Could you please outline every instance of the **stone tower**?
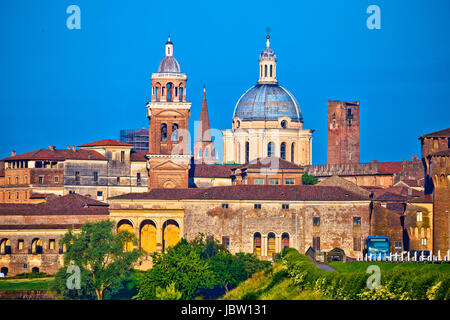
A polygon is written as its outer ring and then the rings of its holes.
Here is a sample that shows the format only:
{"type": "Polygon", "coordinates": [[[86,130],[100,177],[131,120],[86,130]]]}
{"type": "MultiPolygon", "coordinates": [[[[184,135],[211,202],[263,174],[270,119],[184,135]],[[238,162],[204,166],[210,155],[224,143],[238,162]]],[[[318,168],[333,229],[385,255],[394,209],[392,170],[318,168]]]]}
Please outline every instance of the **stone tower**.
{"type": "Polygon", "coordinates": [[[159,65],[157,73],[153,73],[151,78],[152,88],[151,100],[147,105],[147,116],[149,119],[149,152],[148,156],[149,176],[149,189],[160,188],[188,188],[188,173],[191,156],[189,153],[189,140],[188,125],[191,103],[186,101],[186,89],[187,75],[181,73],[179,64],[173,55],[173,44],[169,38],[165,45],[165,56],[159,65]]]}
{"type": "Polygon", "coordinates": [[[328,119],[327,164],[358,164],[360,161],[360,132],[359,109],[360,104],[359,101],[334,101],[330,100],[328,103],[328,119]]]}
{"type": "Polygon", "coordinates": [[[211,164],[219,162],[215,157],[215,145],[212,139],[210,129],[208,109],[207,105],[206,92],[205,87],[203,93],[203,98],[198,129],[197,137],[194,143],[194,158],[196,163],[204,163],[211,164]]]}

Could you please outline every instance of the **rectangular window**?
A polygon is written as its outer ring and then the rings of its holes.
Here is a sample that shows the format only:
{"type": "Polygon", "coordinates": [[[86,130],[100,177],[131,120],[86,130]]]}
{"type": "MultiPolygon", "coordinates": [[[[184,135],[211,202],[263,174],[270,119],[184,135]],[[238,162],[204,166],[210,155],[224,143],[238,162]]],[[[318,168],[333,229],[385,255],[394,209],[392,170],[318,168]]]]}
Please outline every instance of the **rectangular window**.
{"type": "Polygon", "coordinates": [[[15,178],[15,184],[18,185],[19,183],[19,178],[17,175],[15,178]]]}
{"type": "Polygon", "coordinates": [[[93,173],[93,177],[94,183],[98,183],[98,172],[94,171],[93,173]]]}
{"type": "Polygon", "coordinates": [[[54,176],[54,182],[57,183],[59,182],[59,176],[54,176]]]}
{"type": "Polygon", "coordinates": [[[254,209],[258,209],[256,210],[261,209],[261,204],[254,204],[254,209]]]}
{"type": "Polygon", "coordinates": [[[24,245],[24,241],[23,239],[19,239],[18,242],[18,250],[23,250],[24,245]]]}
{"type": "Polygon", "coordinates": [[[313,217],[313,226],[320,226],[320,217],[313,217]]]}
{"type": "Polygon", "coordinates": [[[354,237],[353,240],[353,251],[361,251],[361,238],[359,237],[354,237]]]}
{"type": "Polygon", "coordinates": [[[118,177],[116,178],[117,184],[120,184],[120,177],[118,177]]]}
{"type": "Polygon", "coordinates": [[[320,237],[313,237],[313,249],[317,251],[321,250],[320,249],[320,237]]]}
{"type": "Polygon", "coordinates": [[[78,183],[80,182],[80,174],[77,170],[75,173],[75,182],[78,183]]]}
{"type": "Polygon", "coordinates": [[[294,184],[294,179],[286,179],[285,182],[286,185],[294,185],[295,183],[294,184]]]}
{"type": "Polygon", "coordinates": [[[28,184],[28,178],[26,174],[24,177],[24,184],[28,184]]]}
{"type": "Polygon", "coordinates": [[[123,162],[125,161],[125,152],[123,151],[121,151],[121,156],[120,161],[123,162]]]}
{"type": "Polygon", "coordinates": [[[8,177],[8,184],[11,184],[11,177],[8,177]]]}
{"type": "Polygon", "coordinates": [[[424,246],[426,246],[427,242],[427,239],[426,238],[422,238],[421,240],[421,244],[424,246]]]}
{"type": "Polygon", "coordinates": [[[223,203],[222,206],[223,209],[228,209],[229,207],[228,203],[223,203]]]}
{"type": "Polygon", "coordinates": [[[282,210],[289,210],[289,204],[282,204],[282,210]]]}
{"type": "Polygon", "coordinates": [[[401,251],[402,251],[402,242],[400,241],[396,241],[394,242],[395,246],[395,250],[396,252],[401,251]]]}
{"type": "Polygon", "coordinates": [[[353,225],[356,226],[360,226],[361,224],[361,217],[353,217],[353,225]]]}
{"type": "Polygon", "coordinates": [[[44,184],[44,176],[39,176],[38,184],[39,183],[40,184],[44,184]]]}
{"type": "Polygon", "coordinates": [[[139,171],[137,174],[137,178],[136,176],[137,180],[137,184],[141,184],[141,174],[139,171]]]}
{"type": "Polygon", "coordinates": [[[228,236],[223,236],[222,239],[222,243],[225,247],[226,248],[228,249],[229,247],[230,241],[230,237],[228,236]]]}
{"type": "Polygon", "coordinates": [[[279,179],[270,179],[270,184],[273,185],[278,185],[279,183],[279,179]]]}
{"type": "Polygon", "coordinates": [[[55,239],[50,239],[49,242],[49,248],[50,250],[54,250],[55,248],[55,239]]]}
{"type": "Polygon", "coordinates": [[[419,211],[417,213],[417,222],[422,222],[422,213],[423,212],[419,211]]]}
{"type": "Polygon", "coordinates": [[[263,185],[264,183],[264,179],[254,179],[254,184],[257,185],[263,185]]]}
{"type": "Polygon", "coordinates": [[[433,148],[434,150],[438,150],[439,144],[438,138],[435,138],[433,141],[433,148]]]}

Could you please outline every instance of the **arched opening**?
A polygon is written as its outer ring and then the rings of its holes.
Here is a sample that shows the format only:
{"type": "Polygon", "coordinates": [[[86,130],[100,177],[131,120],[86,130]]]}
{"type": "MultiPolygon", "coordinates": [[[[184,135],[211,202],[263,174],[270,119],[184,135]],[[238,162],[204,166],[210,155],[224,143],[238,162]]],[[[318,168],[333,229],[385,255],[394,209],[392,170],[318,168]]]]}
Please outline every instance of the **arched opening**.
{"type": "Polygon", "coordinates": [[[163,225],[163,251],[170,247],[174,246],[179,242],[180,238],[180,229],[178,223],[174,220],[167,220],[163,225]]]}
{"type": "Polygon", "coordinates": [[[281,239],[282,245],[282,249],[287,248],[289,248],[289,234],[287,233],[283,233],[281,239]]]}
{"type": "Polygon", "coordinates": [[[270,77],[272,77],[272,76],[273,72],[272,74],[273,66],[274,65],[270,65],[270,77]]]}
{"type": "Polygon", "coordinates": [[[268,234],[267,249],[267,256],[272,256],[275,252],[275,234],[271,232],[271,233],[268,234]]]}
{"type": "Polygon", "coordinates": [[[4,276],[7,276],[8,272],[8,268],[7,267],[3,267],[0,269],[0,273],[3,273],[4,276]]]}
{"type": "Polygon", "coordinates": [[[173,97],[172,96],[173,85],[172,83],[168,83],[167,86],[167,101],[172,101],[173,97]]]}
{"type": "Polygon", "coordinates": [[[202,149],[199,149],[198,156],[198,157],[202,157],[202,149]]]}
{"type": "Polygon", "coordinates": [[[36,238],[32,240],[31,249],[31,253],[34,254],[42,254],[43,242],[38,238],[36,238]]]}
{"type": "MultiPolygon", "coordinates": [[[[124,232],[122,231],[128,232],[132,234],[134,234],[134,229],[131,222],[128,220],[120,220],[117,226],[117,232],[124,232]]],[[[124,243],[124,251],[132,251],[133,249],[133,242],[131,241],[127,241],[129,242],[124,243]]]]}
{"type": "Polygon", "coordinates": [[[179,101],[181,102],[183,101],[184,89],[184,88],[180,86],[179,89],[179,101]]]}
{"type": "Polygon", "coordinates": [[[161,141],[163,142],[167,141],[167,125],[166,123],[162,123],[161,128],[161,141]]]}
{"type": "Polygon", "coordinates": [[[267,73],[268,69],[267,71],[267,65],[265,65],[265,77],[267,77],[267,73]]]}
{"type": "Polygon", "coordinates": [[[32,269],[32,273],[39,273],[39,267],[33,267],[32,269]]]}
{"type": "Polygon", "coordinates": [[[286,160],[286,143],[284,142],[282,142],[280,146],[280,158],[284,160],[286,160]]]}
{"type": "Polygon", "coordinates": [[[257,231],[254,235],[253,240],[253,253],[260,257],[261,254],[261,234],[258,232],[257,231]]]}
{"type": "Polygon", "coordinates": [[[155,252],[156,250],[156,225],[153,221],[149,220],[145,220],[141,223],[140,234],[140,246],[143,251],[148,252],[155,252]]]}
{"type": "Polygon", "coordinates": [[[171,140],[174,141],[178,141],[178,124],[174,123],[173,125],[172,123],[172,136],[171,140]]]}
{"type": "Polygon", "coordinates": [[[10,240],[6,238],[4,239],[2,239],[0,245],[0,254],[11,254],[11,249],[10,240]]]}
{"type": "Polygon", "coordinates": [[[209,157],[209,150],[207,147],[205,150],[205,156],[206,158],[209,157]]]}
{"type": "Polygon", "coordinates": [[[275,144],[273,142],[269,142],[268,144],[267,151],[267,156],[270,157],[274,155],[275,144]]]}
{"type": "Polygon", "coordinates": [[[248,140],[245,144],[245,162],[248,163],[249,163],[249,144],[248,140]]]}
{"type": "Polygon", "coordinates": [[[154,91],[155,89],[154,95],[156,95],[156,101],[160,101],[161,97],[161,92],[163,91],[159,89],[161,89],[161,85],[159,82],[155,84],[155,86],[154,91]]]}
{"type": "Polygon", "coordinates": [[[295,159],[295,144],[294,141],[291,145],[291,162],[296,162],[294,161],[295,159]]]}

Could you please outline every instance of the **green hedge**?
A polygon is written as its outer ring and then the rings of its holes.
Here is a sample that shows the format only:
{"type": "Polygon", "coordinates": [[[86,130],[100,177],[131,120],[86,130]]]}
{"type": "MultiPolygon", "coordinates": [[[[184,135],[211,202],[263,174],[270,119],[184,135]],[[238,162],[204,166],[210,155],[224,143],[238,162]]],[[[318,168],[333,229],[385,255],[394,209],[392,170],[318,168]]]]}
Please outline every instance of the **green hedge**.
{"type": "Polygon", "coordinates": [[[291,250],[283,255],[283,263],[286,267],[289,275],[292,279],[294,283],[303,289],[317,291],[333,299],[358,300],[439,300],[450,300],[450,274],[437,271],[429,271],[422,273],[415,271],[398,270],[386,271],[381,271],[381,284],[379,289],[368,289],[367,285],[367,281],[370,274],[360,271],[351,272],[347,271],[335,271],[331,272],[325,271],[319,268],[310,261],[308,257],[300,254],[295,250],[291,250]]]}

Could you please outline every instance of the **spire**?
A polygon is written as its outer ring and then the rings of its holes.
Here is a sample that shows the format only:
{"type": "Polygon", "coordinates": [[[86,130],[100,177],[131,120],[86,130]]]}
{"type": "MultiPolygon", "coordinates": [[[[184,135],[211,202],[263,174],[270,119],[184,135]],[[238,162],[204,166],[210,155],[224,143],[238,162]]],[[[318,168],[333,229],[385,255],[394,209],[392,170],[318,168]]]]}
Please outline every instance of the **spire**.
{"type": "Polygon", "coordinates": [[[270,35],[268,34],[267,33],[266,40],[267,38],[266,43],[266,48],[269,49],[270,47],[270,35]]]}
{"type": "Polygon", "coordinates": [[[276,56],[274,52],[270,47],[270,36],[268,33],[266,36],[266,48],[261,52],[259,60],[259,78],[258,83],[277,84],[276,73],[276,56]]]}
{"type": "Polygon", "coordinates": [[[209,118],[208,111],[206,95],[206,88],[204,87],[203,93],[203,97],[199,124],[197,136],[197,141],[212,141],[211,137],[210,128],[209,118]]]}

